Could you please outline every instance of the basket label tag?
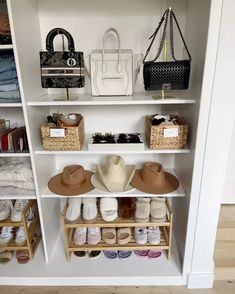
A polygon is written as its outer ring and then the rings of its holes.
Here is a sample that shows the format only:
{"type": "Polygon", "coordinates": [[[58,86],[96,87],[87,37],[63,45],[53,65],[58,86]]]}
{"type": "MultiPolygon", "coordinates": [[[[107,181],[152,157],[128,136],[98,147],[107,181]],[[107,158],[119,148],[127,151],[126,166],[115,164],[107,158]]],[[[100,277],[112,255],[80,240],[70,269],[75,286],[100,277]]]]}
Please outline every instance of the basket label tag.
{"type": "Polygon", "coordinates": [[[53,138],[58,137],[65,137],[65,130],[62,128],[51,128],[50,131],[50,137],[55,137],[53,138]]]}
{"type": "Polygon", "coordinates": [[[163,133],[164,138],[178,137],[179,135],[179,128],[177,127],[173,127],[175,128],[165,128],[164,131],[164,135],[163,133]]]}

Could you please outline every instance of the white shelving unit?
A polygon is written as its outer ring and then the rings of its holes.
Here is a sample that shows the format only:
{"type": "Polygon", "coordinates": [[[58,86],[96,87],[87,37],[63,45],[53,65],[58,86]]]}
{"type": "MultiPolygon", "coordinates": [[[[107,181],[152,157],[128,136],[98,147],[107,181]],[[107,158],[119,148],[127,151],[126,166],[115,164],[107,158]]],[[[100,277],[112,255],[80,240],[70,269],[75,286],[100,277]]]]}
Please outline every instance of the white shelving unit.
{"type": "MultiPolygon", "coordinates": [[[[198,245],[195,232],[199,229],[205,230],[205,226],[198,227],[199,221],[197,216],[204,217],[206,224],[208,216],[200,216],[200,203],[206,195],[201,193],[203,165],[211,102],[222,5],[222,0],[168,0],[145,1],[135,0],[100,0],[77,1],[69,0],[6,0],[11,23],[13,43],[22,97],[22,105],[9,105],[1,109],[8,110],[14,107],[22,107],[29,143],[31,161],[35,182],[35,195],[27,196],[37,198],[42,229],[42,243],[33,261],[23,267],[12,262],[0,269],[0,284],[79,285],[184,285],[191,287],[211,287],[213,280],[213,259],[207,267],[211,266],[208,272],[202,271],[194,253],[198,245]],[[46,186],[50,177],[62,171],[65,165],[79,163],[89,170],[94,170],[96,164],[103,162],[106,156],[113,153],[122,155],[126,163],[136,164],[138,169],[145,161],[154,161],[162,163],[164,167],[177,175],[181,184],[178,190],[166,196],[171,198],[174,216],[173,233],[174,233],[173,254],[169,261],[163,255],[160,259],[151,261],[138,259],[134,256],[123,262],[119,261],[115,264],[103,257],[95,261],[86,259],[80,260],[73,257],[69,264],[66,260],[60,222],[61,207],[66,198],[51,193],[46,186]],[[78,97],[78,100],[58,101],[64,95],[64,91],[41,89],[39,51],[45,48],[45,39],[48,32],[55,27],[63,27],[73,35],[76,49],[84,52],[85,62],[89,62],[88,54],[95,48],[99,48],[104,31],[111,26],[116,27],[121,36],[123,48],[132,48],[134,54],[144,53],[149,43],[148,37],[153,33],[163,12],[168,6],[172,6],[178,18],[193,58],[189,91],[172,93],[174,98],[164,100],[151,98],[160,95],[156,93],[144,93],[142,69],[135,86],[133,97],[92,97],[90,93],[90,80],[86,75],[86,88],[71,90],[71,97],[78,97]],[[150,150],[146,147],[143,151],[128,151],[120,150],[116,152],[88,151],[87,143],[92,132],[144,132],[145,116],[153,113],[172,113],[183,117],[189,123],[189,145],[184,150],[150,150]],[[43,151],[40,133],[40,127],[48,115],[58,110],[65,113],[78,112],[85,117],[86,143],[80,152],[43,151]]],[[[160,195],[149,195],[135,190],[128,193],[115,195],[117,197],[140,197],[147,196],[156,197],[160,195]]],[[[95,190],[81,197],[96,197],[115,196],[100,193],[95,190]]],[[[176,36],[176,48],[179,53],[178,58],[183,58],[185,52],[176,36]]],[[[60,38],[55,39],[55,48],[60,50],[60,38]]],[[[110,39],[110,45],[114,45],[110,39]]]]}

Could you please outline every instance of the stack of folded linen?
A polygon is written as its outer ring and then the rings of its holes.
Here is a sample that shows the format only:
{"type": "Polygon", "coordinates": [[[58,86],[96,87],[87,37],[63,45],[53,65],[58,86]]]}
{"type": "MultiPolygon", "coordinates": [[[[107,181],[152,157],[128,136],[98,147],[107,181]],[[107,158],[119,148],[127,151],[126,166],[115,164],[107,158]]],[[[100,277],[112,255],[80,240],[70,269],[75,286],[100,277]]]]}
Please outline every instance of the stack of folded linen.
{"type": "Polygon", "coordinates": [[[9,19],[7,15],[3,13],[0,13],[0,44],[11,44],[12,40],[11,39],[11,35],[10,28],[9,19]]]}
{"type": "Polygon", "coordinates": [[[24,159],[16,159],[8,160],[4,158],[3,157],[0,161],[0,185],[1,189],[4,187],[14,187],[18,189],[30,190],[34,190],[34,185],[33,178],[32,169],[29,162],[25,161],[22,160],[24,159]]]}
{"type": "Polygon", "coordinates": [[[5,52],[0,55],[0,102],[7,103],[16,103],[21,101],[20,96],[19,88],[18,84],[16,68],[13,54],[10,54],[9,52],[5,52]]]}

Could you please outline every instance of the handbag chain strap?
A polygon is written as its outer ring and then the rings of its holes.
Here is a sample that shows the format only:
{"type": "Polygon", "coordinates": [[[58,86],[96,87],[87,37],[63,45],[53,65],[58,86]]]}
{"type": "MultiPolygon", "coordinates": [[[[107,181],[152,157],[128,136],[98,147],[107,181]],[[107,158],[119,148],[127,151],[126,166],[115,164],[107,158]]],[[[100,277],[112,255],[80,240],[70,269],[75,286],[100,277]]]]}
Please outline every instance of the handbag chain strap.
{"type": "Polygon", "coordinates": [[[146,59],[149,54],[149,53],[157,35],[159,30],[160,30],[161,26],[165,19],[165,22],[162,36],[160,44],[157,55],[156,56],[154,60],[158,59],[161,53],[163,46],[166,35],[167,25],[168,20],[169,10],[166,10],[163,15],[159,23],[159,24],[154,33],[150,36],[149,40],[152,39],[152,40],[148,48],[144,57],[143,61],[144,63],[146,59]]]}
{"type": "Polygon", "coordinates": [[[143,62],[145,62],[146,59],[150,51],[154,41],[163,22],[165,21],[162,35],[159,48],[156,56],[153,60],[154,62],[159,58],[163,48],[164,42],[166,39],[167,31],[168,19],[170,14],[170,45],[172,57],[176,62],[178,60],[175,58],[174,43],[174,35],[173,20],[174,20],[176,24],[182,40],[189,57],[190,62],[192,60],[191,56],[188,49],[182,33],[179,26],[178,22],[172,9],[167,9],[164,13],[161,20],[160,21],[158,27],[149,39],[153,39],[152,40],[146,52],[143,62]]]}

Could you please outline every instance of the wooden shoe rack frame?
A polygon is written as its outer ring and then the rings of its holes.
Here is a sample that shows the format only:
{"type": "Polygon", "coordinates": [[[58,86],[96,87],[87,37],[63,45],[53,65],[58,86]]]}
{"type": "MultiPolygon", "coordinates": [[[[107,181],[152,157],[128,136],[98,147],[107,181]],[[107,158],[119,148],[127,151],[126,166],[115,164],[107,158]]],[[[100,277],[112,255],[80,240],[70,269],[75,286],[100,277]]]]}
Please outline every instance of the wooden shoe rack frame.
{"type": "Polygon", "coordinates": [[[15,242],[15,236],[10,243],[2,246],[0,246],[0,251],[7,250],[11,251],[15,251],[28,250],[31,261],[33,257],[40,241],[41,240],[40,225],[39,212],[38,214],[37,202],[34,200],[30,200],[27,204],[22,213],[22,221],[18,222],[14,222],[9,219],[0,222],[0,227],[12,227],[16,229],[21,228],[19,227],[23,226],[25,234],[26,240],[25,244],[19,245],[18,246],[15,242]],[[27,218],[29,214],[31,209],[33,209],[34,213],[34,217],[29,227],[28,228],[27,222],[28,224],[27,218]]]}
{"type": "Polygon", "coordinates": [[[155,222],[139,223],[132,219],[123,219],[119,218],[113,222],[105,222],[99,213],[95,222],[91,224],[89,223],[85,223],[81,220],[76,223],[70,223],[66,220],[65,216],[68,204],[67,201],[63,210],[61,215],[62,223],[64,229],[65,249],[68,261],[70,260],[72,252],[77,251],[105,250],[146,250],[150,249],[165,250],[167,253],[168,260],[170,258],[172,241],[172,233],[173,213],[170,204],[166,199],[167,211],[166,221],[157,223],[155,222]],[[131,241],[127,243],[129,244],[123,245],[116,244],[112,245],[108,245],[101,240],[100,244],[95,245],[91,245],[85,244],[81,246],[76,246],[73,241],[74,230],[79,227],[94,227],[105,228],[110,227],[115,228],[132,227],[132,236],[131,241]],[[147,227],[151,226],[155,227],[159,227],[161,231],[161,240],[159,245],[149,245],[151,244],[141,245],[137,244],[133,236],[133,228],[139,226],[143,227],[147,227]]]}
{"type": "MultiPolygon", "coordinates": [[[[214,188],[216,181],[208,182],[209,167],[205,166],[209,152],[207,152],[207,138],[210,131],[210,112],[213,105],[213,92],[222,9],[223,0],[118,0],[76,0],[0,0],[0,9],[9,13],[13,44],[9,45],[0,45],[0,53],[7,49],[12,50],[15,58],[22,102],[18,103],[0,104],[0,118],[6,118],[21,125],[25,124],[29,145],[29,153],[0,154],[10,160],[18,158],[31,162],[35,186],[35,192],[27,194],[17,190],[11,193],[0,190],[0,199],[25,199],[37,201],[42,234],[42,239],[32,261],[24,266],[11,262],[0,269],[0,284],[79,285],[185,285],[191,287],[211,287],[213,279],[213,254],[216,220],[219,215],[215,215],[217,201],[214,188]],[[143,260],[134,256],[127,260],[112,262],[103,257],[95,260],[86,259],[80,260],[73,255],[68,263],[64,249],[64,234],[60,216],[67,198],[52,193],[47,187],[48,179],[61,171],[65,165],[80,164],[89,170],[94,170],[96,165],[104,162],[106,156],[111,154],[121,155],[127,164],[136,164],[138,169],[147,161],[160,162],[170,172],[177,176],[180,182],[179,190],[166,195],[151,195],[135,190],[117,195],[105,195],[111,197],[169,197],[175,220],[168,226],[163,224],[162,228],[172,228],[171,242],[167,243],[169,260],[165,254],[153,261],[143,260]],[[174,9],[192,57],[190,84],[189,90],[180,92],[165,93],[173,97],[165,99],[155,99],[160,93],[145,92],[143,86],[142,67],[136,83],[133,95],[129,97],[92,97],[90,93],[90,79],[86,74],[86,87],[82,89],[71,89],[70,96],[78,99],[58,100],[66,95],[64,90],[42,89],[40,79],[40,71],[39,50],[45,50],[45,41],[47,33],[54,27],[62,27],[69,31],[74,38],[76,51],[83,51],[87,68],[90,50],[99,48],[104,31],[111,26],[115,27],[121,36],[122,48],[133,49],[135,65],[140,53],[144,53],[149,44],[148,38],[154,31],[163,13],[170,5],[174,9]],[[150,150],[146,144],[143,151],[120,150],[116,151],[88,151],[88,142],[93,132],[129,133],[134,132],[144,133],[144,125],[145,117],[155,113],[167,113],[179,115],[189,124],[188,146],[184,149],[172,150],[150,150]],[[59,111],[65,114],[76,112],[83,114],[85,127],[85,142],[81,151],[47,151],[43,149],[40,133],[40,127],[45,121],[47,115],[59,111]],[[213,221],[208,222],[208,210],[213,214],[213,221]],[[205,252],[205,241],[208,247],[205,252]]],[[[185,51],[175,32],[177,58],[184,57],[185,51]]],[[[94,190],[81,197],[104,197],[103,193],[94,190]]],[[[116,227],[126,225],[134,227],[138,224],[131,221],[123,223],[115,222],[116,227]]],[[[55,38],[55,50],[61,50],[61,39],[55,38]]],[[[107,48],[116,47],[115,39],[110,38],[107,48]]],[[[66,232],[73,230],[66,225],[66,232]]],[[[211,169],[214,176],[217,169],[211,169]]],[[[155,55],[154,48],[150,59],[155,55]]]]}

